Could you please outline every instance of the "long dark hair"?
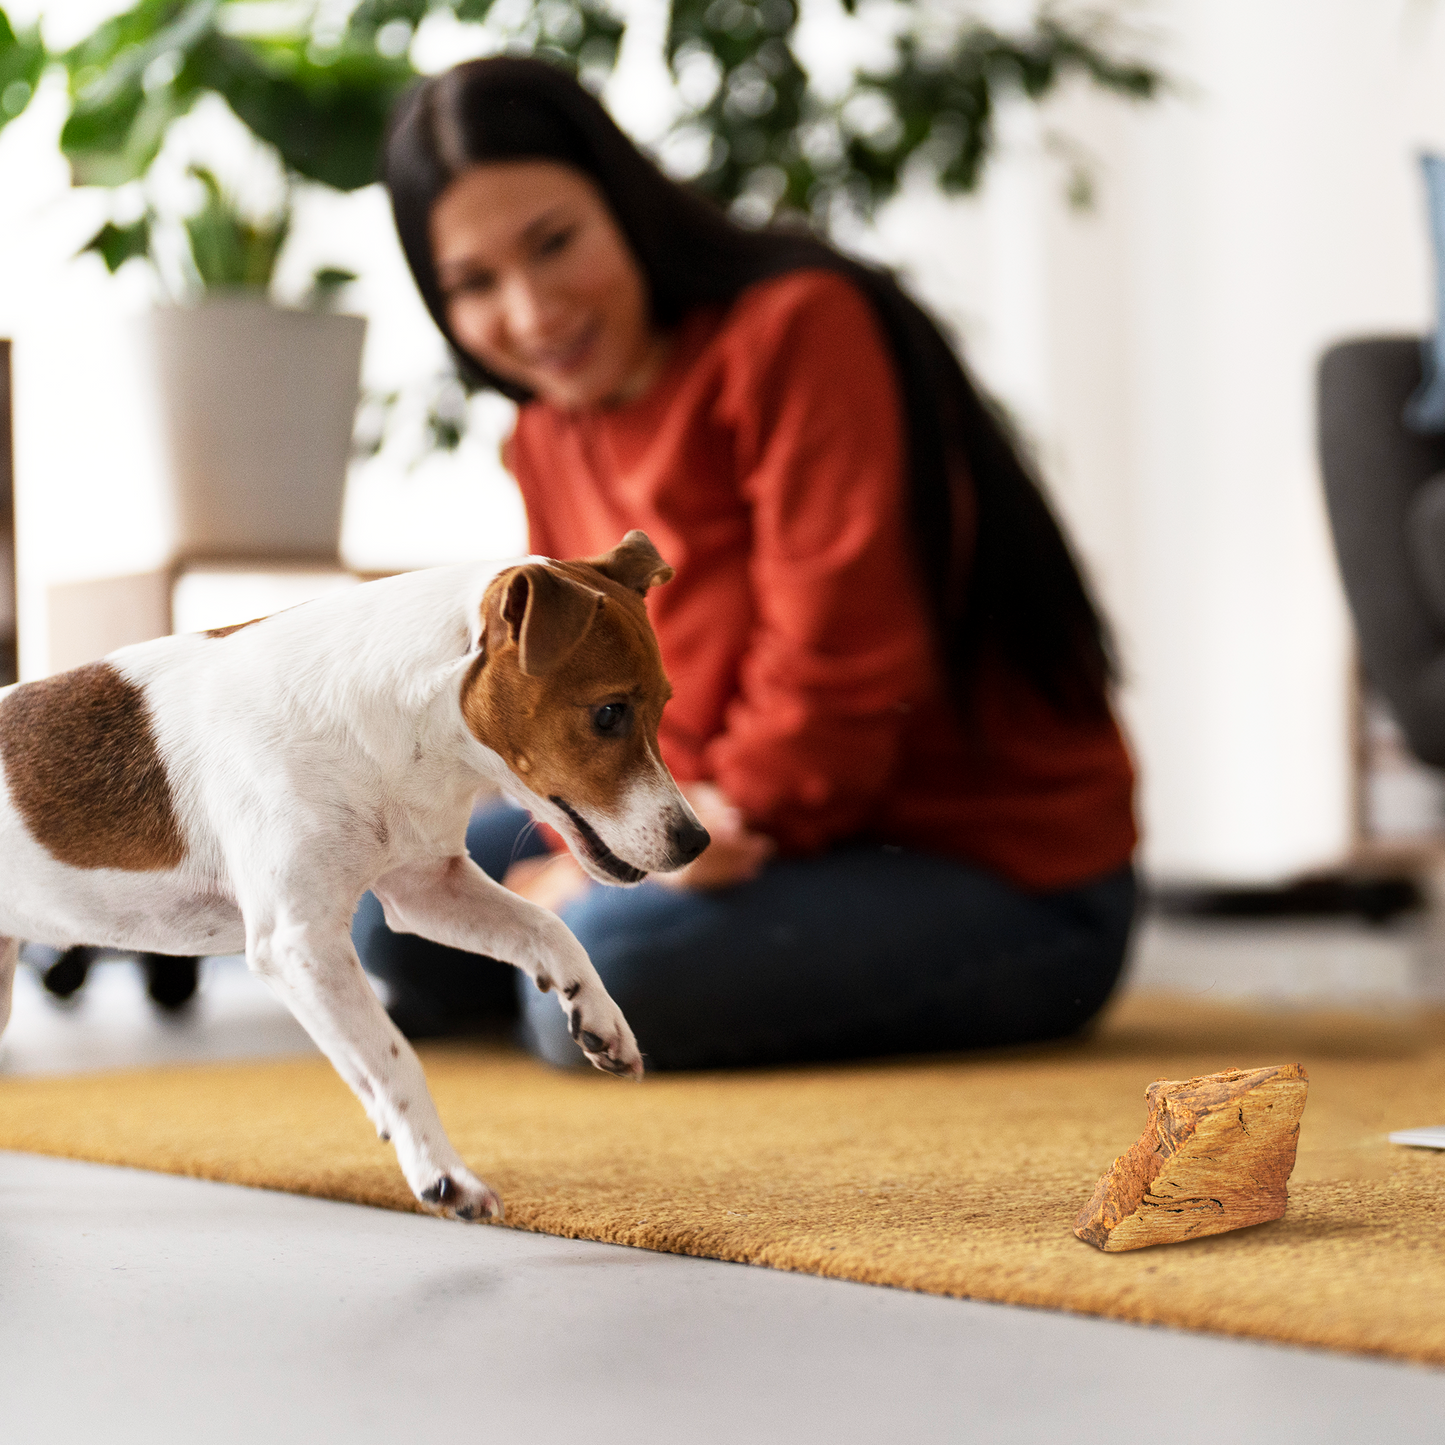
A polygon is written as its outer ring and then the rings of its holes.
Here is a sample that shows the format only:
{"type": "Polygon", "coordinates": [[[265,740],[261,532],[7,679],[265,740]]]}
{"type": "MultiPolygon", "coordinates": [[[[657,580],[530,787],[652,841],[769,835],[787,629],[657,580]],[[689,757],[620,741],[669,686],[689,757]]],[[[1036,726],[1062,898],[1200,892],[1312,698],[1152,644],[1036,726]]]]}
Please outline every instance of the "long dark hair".
{"type": "Polygon", "coordinates": [[[986,401],[931,318],[884,271],[847,258],[810,233],[780,228],[750,231],[734,223],[710,202],[670,179],[626,137],[592,96],[563,71],[542,61],[502,56],[468,63],[418,84],[400,103],[390,125],[383,166],[399,236],[425,303],[452,346],[464,375],[522,402],[529,394],[488,371],[460,348],[449,329],[431,251],[429,217],[436,200],[457,175],[478,163],[543,158],[573,166],[597,183],[630,245],[648,285],[653,323],[666,329],[698,305],[729,302],[753,283],[807,266],[847,276],[869,298],[890,347],[904,410],[914,539],[954,694],[965,701],[982,655],[992,650],[1063,711],[1102,712],[1113,670],[1110,640],[1063,536],[1022,453],[995,407],[986,401]]]}

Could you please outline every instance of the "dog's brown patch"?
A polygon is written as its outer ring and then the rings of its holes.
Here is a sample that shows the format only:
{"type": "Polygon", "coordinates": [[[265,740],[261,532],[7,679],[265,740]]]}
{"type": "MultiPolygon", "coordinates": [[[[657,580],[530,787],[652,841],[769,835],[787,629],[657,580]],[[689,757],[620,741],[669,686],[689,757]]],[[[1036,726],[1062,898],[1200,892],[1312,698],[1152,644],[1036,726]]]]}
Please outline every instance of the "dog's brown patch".
{"type": "Polygon", "coordinates": [[[0,706],[0,752],[11,797],[32,836],[58,860],[75,867],[151,871],[176,867],[185,856],[185,844],[175,814],[169,782],[160,759],[143,692],[102,661],[14,689],[0,706]]]}
{"type": "Polygon", "coordinates": [[[239,623],[205,630],[204,636],[214,639],[223,638],[266,619],[264,616],[239,623]]]}
{"type": "MultiPolygon", "coordinates": [[[[522,620],[505,613],[521,568],[499,574],[488,587],[481,606],[484,646],[461,687],[462,712],[473,735],[502,756],[533,792],[545,797],[559,795],[583,813],[611,810],[620,788],[656,757],[658,721],[670,691],[641,594],[584,562],[550,562],[545,569],[533,564],[526,571],[547,571],[589,596],[586,646],[573,646],[545,673],[527,673],[520,664],[522,620]],[[616,745],[598,746],[587,705],[624,700],[634,709],[636,725],[616,745]]],[[[544,593],[534,588],[526,594],[530,608],[547,605],[566,592],[560,585],[544,593]]],[[[542,616],[539,631],[551,623],[542,616]]]]}

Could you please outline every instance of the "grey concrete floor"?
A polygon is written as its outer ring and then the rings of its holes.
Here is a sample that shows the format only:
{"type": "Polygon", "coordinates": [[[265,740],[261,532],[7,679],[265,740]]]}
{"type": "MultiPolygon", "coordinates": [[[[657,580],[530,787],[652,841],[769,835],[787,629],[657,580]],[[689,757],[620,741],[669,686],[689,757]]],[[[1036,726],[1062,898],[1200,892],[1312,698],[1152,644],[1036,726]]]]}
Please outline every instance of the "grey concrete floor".
{"type": "Polygon", "coordinates": [[[1176,1442],[1439,1441],[1445,1416],[1445,1374],[1403,1366],[854,1285],[759,1269],[492,1229],[93,1165],[0,1154],[0,1375],[5,1439],[56,1442],[286,1442],[472,1438],[543,1445],[614,1433],[644,1442],[1057,1441],[1110,1445],[1148,1423],[1176,1442]]]}
{"type": "MultiPolygon", "coordinates": [[[[0,1153],[0,1439],[52,1442],[273,1442],[465,1437],[540,1445],[620,1430],[637,1442],[1035,1441],[1104,1442],[1147,1431],[1182,1443],[1438,1441],[1445,1433],[1445,1371],[876,1288],[481,1227],[80,1163],[0,1153]]],[[[23,975],[0,1072],[34,1073],[309,1047],[264,989],[233,963],[212,962],[199,1005],[184,1022],[154,1018],[128,965],[103,965],[76,1007],[57,1011],[23,975]]],[[[1150,983],[1172,968],[1191,990],[1232,995],[1270,984],[1257,944],[1218,934],[1206,949],[1196,929],[1147,937],[1138,972],[1150,983]]],[[[1354,971],[1381,963],[1387,992],[1406,987],[1372,935],[1354,971]]]]}

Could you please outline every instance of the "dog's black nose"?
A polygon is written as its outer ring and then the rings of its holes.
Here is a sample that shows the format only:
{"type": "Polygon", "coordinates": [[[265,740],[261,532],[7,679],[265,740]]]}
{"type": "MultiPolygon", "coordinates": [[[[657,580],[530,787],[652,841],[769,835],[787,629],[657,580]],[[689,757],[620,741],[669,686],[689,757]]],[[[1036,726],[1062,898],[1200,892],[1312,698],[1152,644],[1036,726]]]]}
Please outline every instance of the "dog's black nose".
{"type": "Polygon", "coordinates": [[[711,841],[709,832],[694,820],[682,818],[672,824],[667,832],[678,867],[691,862],[704,851],[711,841]]]}

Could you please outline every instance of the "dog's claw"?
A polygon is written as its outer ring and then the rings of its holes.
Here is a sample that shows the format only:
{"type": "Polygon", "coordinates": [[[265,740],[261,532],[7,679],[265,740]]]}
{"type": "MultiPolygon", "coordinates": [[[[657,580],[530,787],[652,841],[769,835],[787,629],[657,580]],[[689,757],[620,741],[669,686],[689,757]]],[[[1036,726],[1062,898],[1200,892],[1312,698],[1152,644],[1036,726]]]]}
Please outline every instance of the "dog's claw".
{"type": "Polygon", "coordinates": [[[439,1179],[422,1191],[420,1197],[425,1202],[431,1204],[444,1203],[450,1196],[453,1191],[454,1187],[449,1176],[443,1174],[439,1179]]]}
{"type": "MultiPolygon", "coordinates": [[[[600,1070],[619,1076],[641,1076],[642,1061],[629,1028],[613,1002],[604,994],[600,999],[585,1000],[567,1011],[568,1030],[572,1038],[586,1054],[590,1062],[600,1070]]],[[[578,989],[570,987],[562,991],[568,997],[578,989]]]]}
{"type": "Polygon", "coordinates": [[[615,1076],[640,1078],[644,1070],[640,1055],[629,1059],[620,1052],[620,1042],[609,1047],[599,1036],[583,1031],[581,1038],[590,1062],[600,1070],[615,1076]]]}
{"type": "Polygon", "coordinates": [[[460,1180],[448,1175],[443,1175],[418,1193],[418,1197],[422,1203],[449,1217],[468,1222],[483,1220],[501,1221],[505,1215],[501,1200],[489,1186],[464,1171],[460,1180]]]}

